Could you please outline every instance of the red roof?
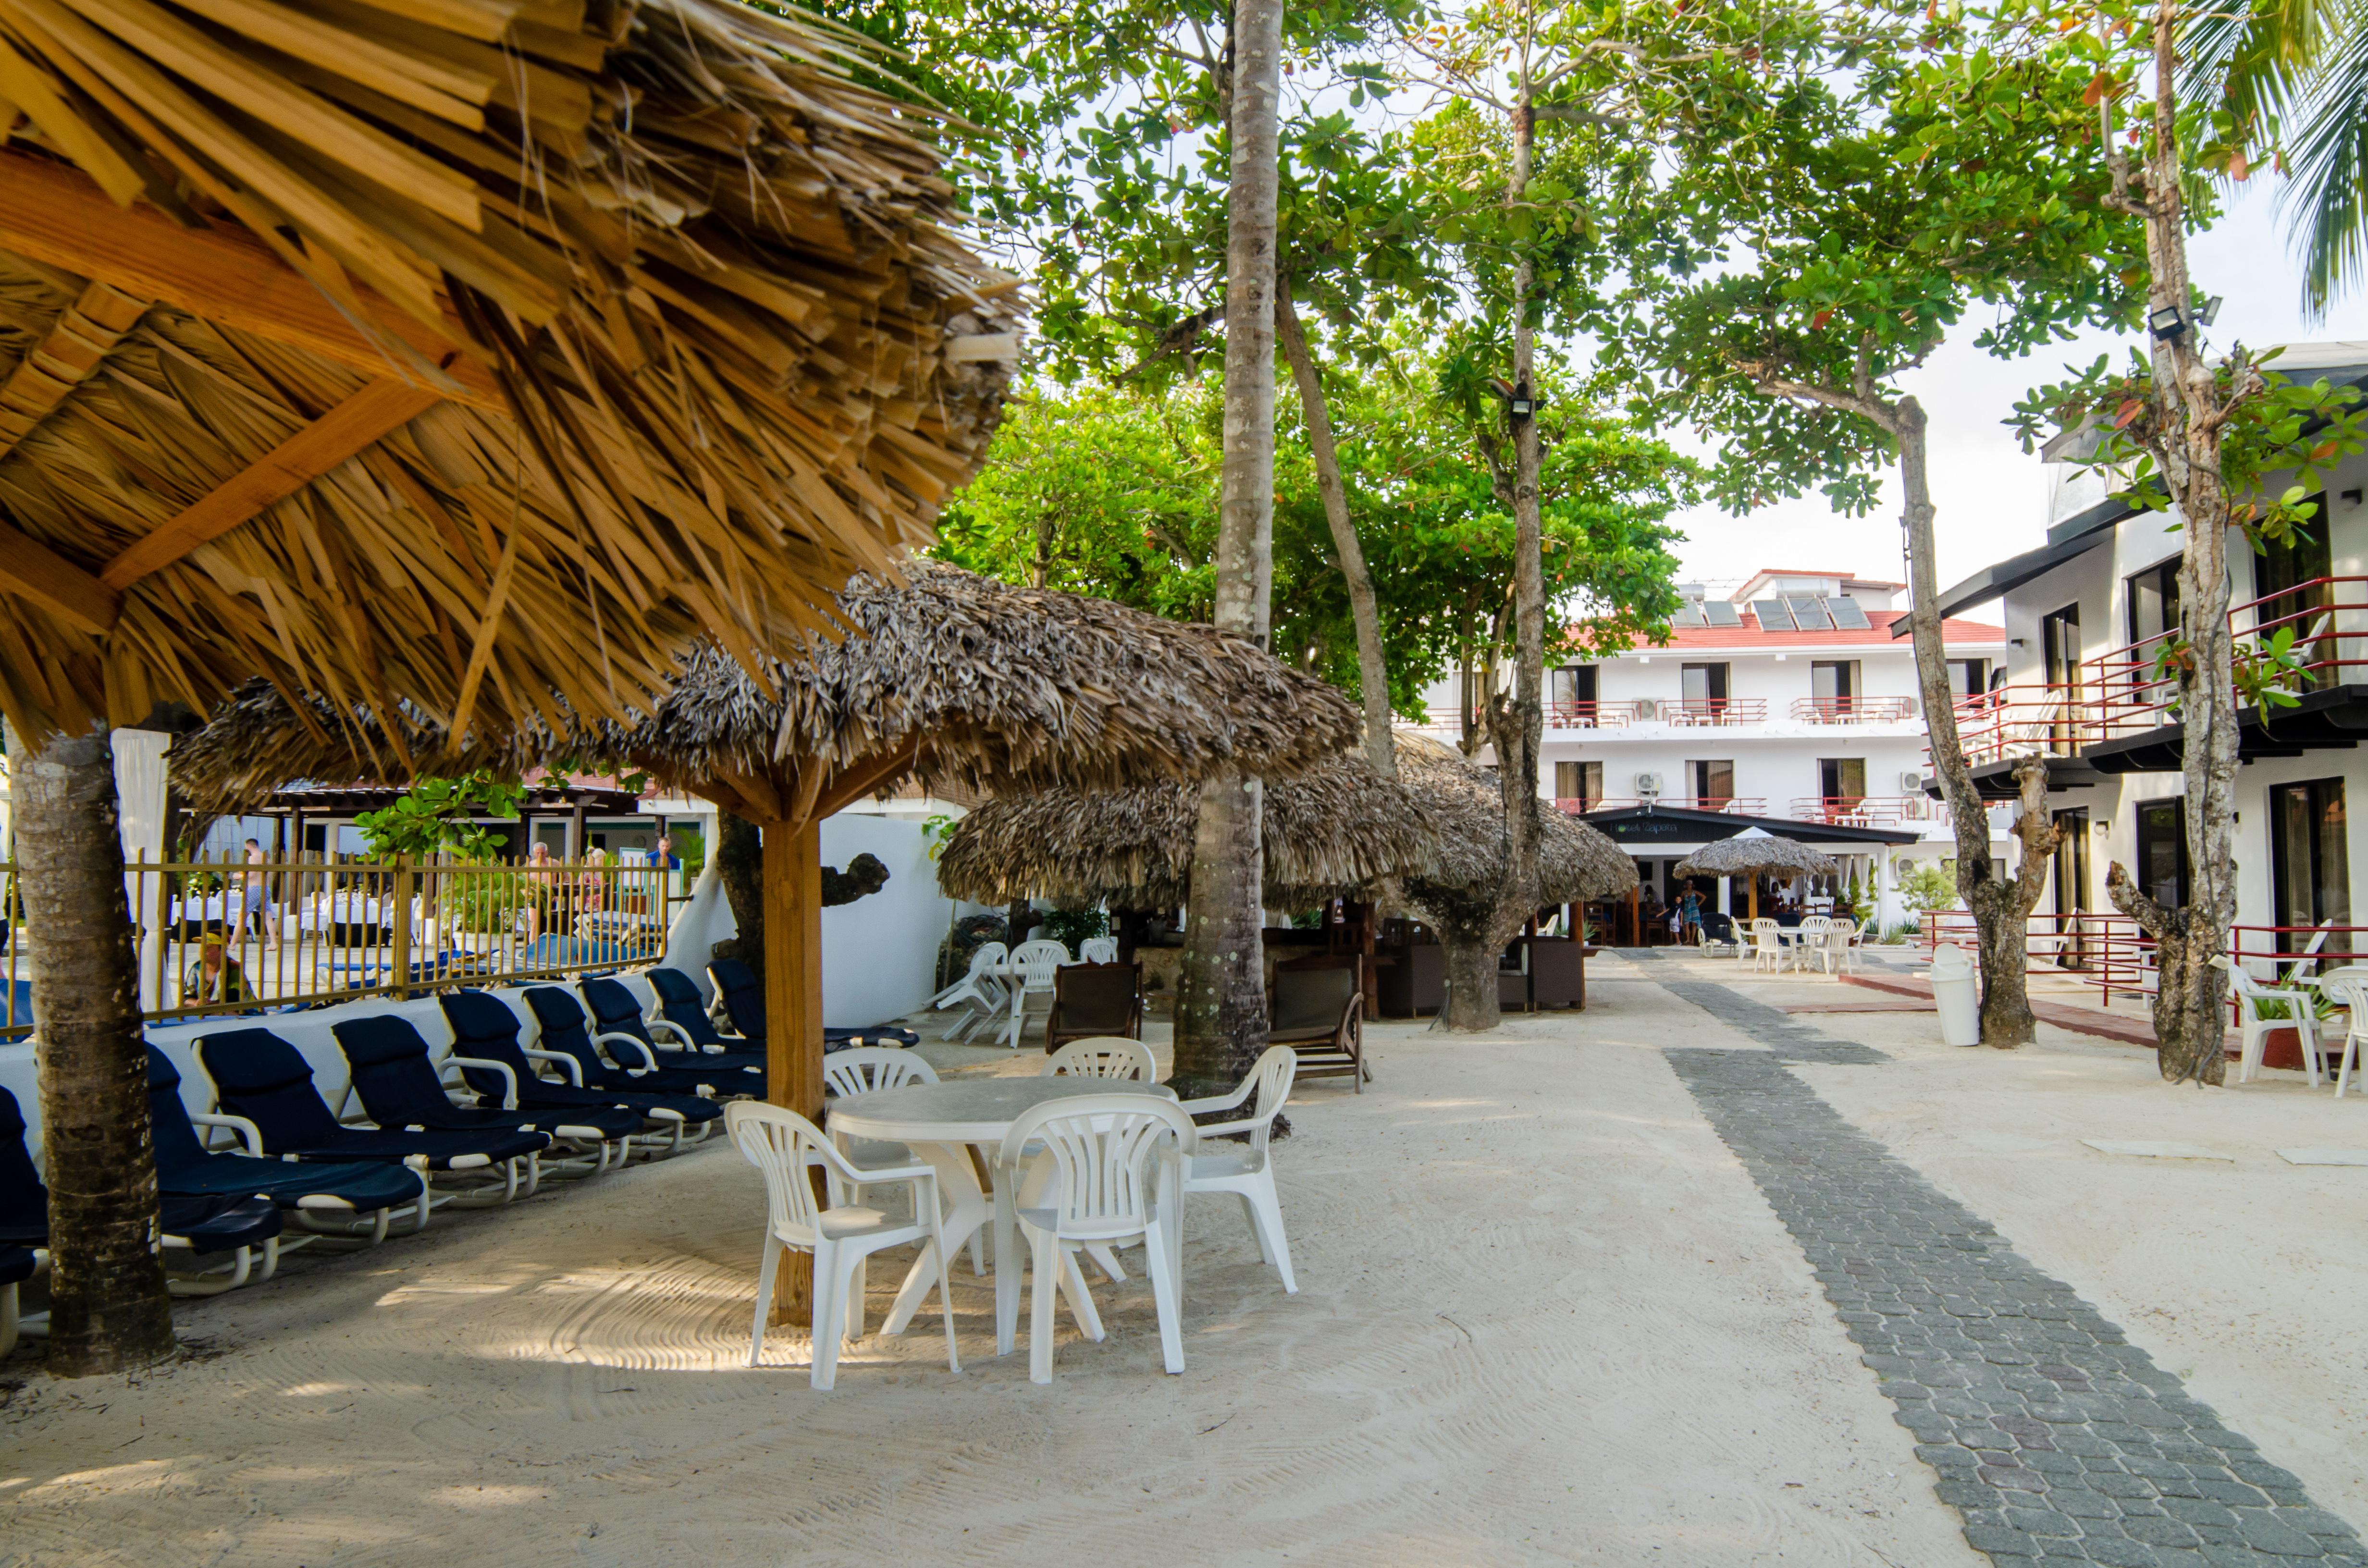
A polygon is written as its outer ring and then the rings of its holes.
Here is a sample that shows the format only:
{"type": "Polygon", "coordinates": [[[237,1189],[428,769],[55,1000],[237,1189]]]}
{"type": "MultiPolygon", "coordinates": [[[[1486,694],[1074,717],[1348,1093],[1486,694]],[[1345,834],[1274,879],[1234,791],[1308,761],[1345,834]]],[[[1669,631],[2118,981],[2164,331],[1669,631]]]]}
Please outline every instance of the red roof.
{"type": "MultiPolygon", "coordinates": [[[[1739,627],[1673,627],[1668,648],[1679,649],[1858,645],[1879,646],[1905,645],[1903,639],[1896,644],[1890,627],[1907,612],[1894,610],[1867,610],[1868,629],[1768,631],[1761,630],[1755,613],[1745,608],[1739,627]]],[[[1944,642],[1970,644],[2004,644],[2007,636],[2002,627],[1952,618],[1942,620],[1944,642]]],[[[1656,645],[1639,642],[1637,649],[1649,652],[1656,645]]]]}

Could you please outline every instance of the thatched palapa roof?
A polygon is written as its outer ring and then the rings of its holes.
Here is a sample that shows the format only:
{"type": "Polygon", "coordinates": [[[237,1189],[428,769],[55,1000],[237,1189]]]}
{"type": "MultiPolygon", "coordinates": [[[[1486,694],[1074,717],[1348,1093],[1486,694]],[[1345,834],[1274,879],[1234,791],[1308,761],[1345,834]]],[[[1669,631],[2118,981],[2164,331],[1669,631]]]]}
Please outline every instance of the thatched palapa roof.
{"type": "MultiPolygon", "coordinates": [[[[1411,732],[1399,732],[1395,741],[1401,779],[1422,796],[1440,832],[1440,848],[1437,867],[1405,880],[1404,890],[1411,901],[1438,912],[1450,903],[1466,905],[1476,900],[1492,900],[1505,879],[1504,808],[1496,769],[1474,766],[1451,746],[1411,732]]],[[[1541,812],[1539,899],[1540,906],[1621,896],[1638,883],[1634,861],[1602,832],[1549,806],[1541,812]]]]}
{"type": "MultiPolygon", "coordinates": [[[[811,779],[860,780],[867,792],[912,772],[932,781],[1001,791],[1074,784],[1099,789],[1201,776],[1230,766],[1275,777],[1306,768],[1355,744],[1361,730],[1356,707],[1338,688],[1292,670],[1252,644],[1204,625],[1171,621],[1099,599],[1011,585],[936,562],[914,561],[901,585],[868,575],[850,580],[837,605],[857,633],[765,666],[773,692],[712,647],[689,654],[669,691],[637,722],[526,737],[498,754],[470,750],[468,758],[514,769],[557,756],[634,766],[757,821],[803,820],[795,795],[811,779]]],[[[196,800],[226,810],[292,779],[364,776],[391,782],[407,777],[391,742],[374,722],[339,730],[324,702],[308,726],[277,692],[252,687],[171,749],[175,780],[196,800]]],[[[442,744],[432,723],[416,722],[406,739],[415,755],[442,744]]]]}
{"type": "Polygon", "coordinates": [[[1676,876],[1733,877],[1760,875],[1834,875],[1840,869],[1838,862],[1830,856],[1802,842],[1754,830],[1713,842],[1692,855],[1676,868],[1676,876]]]}
{"type": "MultiPolygon", "coordinates": [[[[1201,792],[1189,785],[1165,784],[1121,790],[1063,788],[996,796],[962,818],[945,846],[938,866],[939,885],[950,897],[1003,904],[1023,897],[1107,900],[1122,908],[1172,908],[1186,902],[1201,792]]],[[[1273,907],[1303,907],[1436,862],[1438,835],[1420,795],[1400,783],[1381,779],[1359,753],[1331,757],[1303,774],[1269,782],[1264,790],[1263,842],[1266,901],[1273,907]]]]}
{"type": "Polygon", "coordinates": [[[0,4],[0,109],[24,116],[0,171],[0,701],[21,730],[138,717],[162,698],[205,707],[249,675],[383,710],[406,700],[439,724],[518,716],[627,718],[672,676],[676,656],[702,631],[746,656],[829,622],[829,596],[853,571],[889,570],[982,458],[1017,349],[1011,283],[961,244],[926,113],[852,81],[861,40],[807,17],[712,0],[8,0],[0,4]]]}

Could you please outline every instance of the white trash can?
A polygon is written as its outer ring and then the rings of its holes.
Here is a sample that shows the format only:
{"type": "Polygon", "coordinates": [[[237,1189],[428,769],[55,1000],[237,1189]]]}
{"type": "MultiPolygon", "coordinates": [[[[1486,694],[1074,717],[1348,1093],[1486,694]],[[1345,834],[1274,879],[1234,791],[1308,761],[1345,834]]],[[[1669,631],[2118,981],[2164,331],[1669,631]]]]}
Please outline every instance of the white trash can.
{"type": "Polygon", "coordinates": [[[1944,1043],[1956,1046],[1977,1046],[1980,1042],[1979,1003],[1973,959],[1956,945],[1943,943],[1935,949],[1930,973],[1944,1043]]]}

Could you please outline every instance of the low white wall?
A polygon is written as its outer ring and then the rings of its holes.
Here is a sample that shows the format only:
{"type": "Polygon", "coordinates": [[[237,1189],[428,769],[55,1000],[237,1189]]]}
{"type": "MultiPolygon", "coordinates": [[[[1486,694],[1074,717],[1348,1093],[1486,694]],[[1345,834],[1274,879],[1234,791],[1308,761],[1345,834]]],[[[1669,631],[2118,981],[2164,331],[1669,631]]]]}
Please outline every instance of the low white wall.
{"type": "Polygon", "coordinates": [[[881,892],[847,904],[823,910],[824,1021],[833,1027],[860,1027],[891,1021],[922,1008],[933,995],[936,956],[952,918],[953,904],[939,892],[921,823],[912,819],[844,812],[823,822],[820,837],[823,863],[843,870],[856,855],[871,852],[887,867],[891,879],[881,892]]]}

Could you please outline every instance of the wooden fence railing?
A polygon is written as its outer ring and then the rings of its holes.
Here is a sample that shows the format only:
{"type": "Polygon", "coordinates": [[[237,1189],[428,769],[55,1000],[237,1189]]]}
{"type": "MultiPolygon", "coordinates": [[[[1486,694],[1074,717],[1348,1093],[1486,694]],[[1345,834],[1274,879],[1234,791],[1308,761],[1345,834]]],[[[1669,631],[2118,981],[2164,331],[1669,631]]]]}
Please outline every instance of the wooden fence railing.
{"type": "MultiPolygon", "coordinates": [[[[137,933],[141,1007],[152,1020],[232,1015],[378,994],[403,996],[458,986],[492,984],[649,963],[661,957],[682,873],[660,868],[556,861],[495,865],[312,857],[252,864],[235,860],[126,864],[125,892],[137,933]]],[[[34,1028],[31,954],[42,937],[25,918],[14,864],[0,863],[0,901],[8,915],[5,994],[0,994],[0,1040],[20,1039],[34,1028]]]]}

